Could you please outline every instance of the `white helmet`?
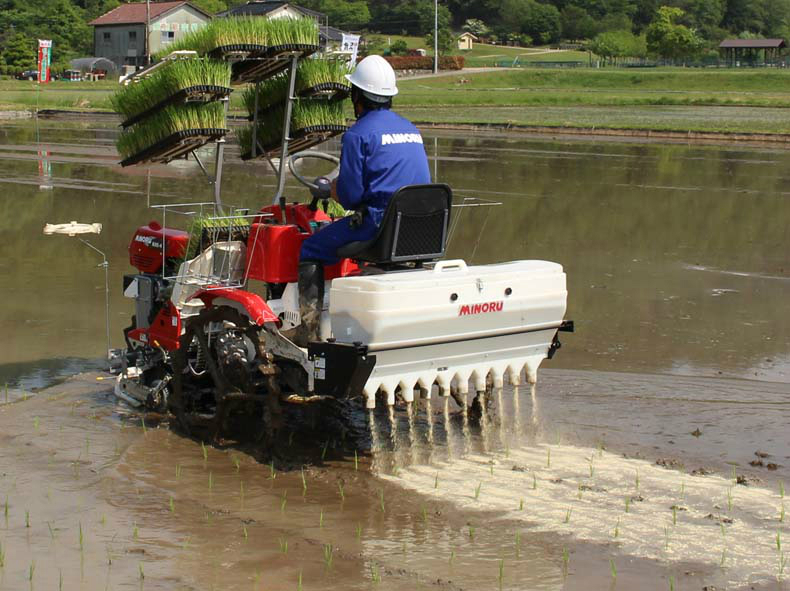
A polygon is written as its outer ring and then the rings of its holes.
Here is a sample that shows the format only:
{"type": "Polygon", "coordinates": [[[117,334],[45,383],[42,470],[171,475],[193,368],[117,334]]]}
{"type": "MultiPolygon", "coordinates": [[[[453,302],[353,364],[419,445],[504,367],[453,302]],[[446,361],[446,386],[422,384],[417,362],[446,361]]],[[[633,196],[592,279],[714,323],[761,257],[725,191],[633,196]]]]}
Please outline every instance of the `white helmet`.
{"type": "Polygon", "coordinates": [[[382,57],[378,55],[371,55],[364,58],[357,66],[354,72],[346,77],[352,84],[363,91],[364,96],[375,102],[385,103],[399,93],[396,84],[396,75],[391,65],[382,57]]]}

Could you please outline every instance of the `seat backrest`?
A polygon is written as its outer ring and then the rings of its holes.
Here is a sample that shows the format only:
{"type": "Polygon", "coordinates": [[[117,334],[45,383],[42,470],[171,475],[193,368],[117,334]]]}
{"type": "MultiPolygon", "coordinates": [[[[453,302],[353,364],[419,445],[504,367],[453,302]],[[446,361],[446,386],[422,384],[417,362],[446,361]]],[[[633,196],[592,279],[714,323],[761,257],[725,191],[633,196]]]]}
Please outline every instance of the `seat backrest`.
{"type": "Polygon", "coordinates": [[[379,264],[425,261],[439,259],[445,254],[450,212],[452,205],[452,192],[449,186],[445,184],[405,185],[391,197],[377,235],[365,248],[363,252],[356,254],[356,259],[379,264]]]}

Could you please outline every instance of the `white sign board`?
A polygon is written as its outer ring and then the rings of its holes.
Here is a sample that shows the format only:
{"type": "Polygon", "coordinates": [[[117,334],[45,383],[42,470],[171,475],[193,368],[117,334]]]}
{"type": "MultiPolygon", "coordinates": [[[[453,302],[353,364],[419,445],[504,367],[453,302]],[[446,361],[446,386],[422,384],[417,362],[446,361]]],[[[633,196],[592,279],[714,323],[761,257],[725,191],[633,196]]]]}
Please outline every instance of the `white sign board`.
{"type": "Polygon", "coordinates": [[[350,60],[350,64],[355,65],[357,60],[358,51],[359,47],[360,35],[356,35],[343,33],[341,49],[342,52],[351,54],[350,60]]]}

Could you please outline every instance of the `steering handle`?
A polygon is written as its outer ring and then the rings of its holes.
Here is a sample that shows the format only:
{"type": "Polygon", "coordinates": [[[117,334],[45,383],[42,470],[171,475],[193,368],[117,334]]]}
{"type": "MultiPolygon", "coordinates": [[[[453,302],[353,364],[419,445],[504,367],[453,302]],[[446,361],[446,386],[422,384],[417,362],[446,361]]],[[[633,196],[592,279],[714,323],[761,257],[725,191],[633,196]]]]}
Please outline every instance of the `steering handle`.
{"type": "Polygon", "coordinates": [[[298,181],[309,189],[314,195],[313,191],[319,190],[319,185],[315,182],[311,182],[296,171],[295,166],[298,161],[305,158],[321,159],[336,164],[336,167],[329,173],[320,178],[327,178],[330,182],[336,178],[339,173],[339,167],[340,159],[333,155],[321,152],[309,151],[304,151],[289,156],[287,163],[291,173],[298,181]]]}

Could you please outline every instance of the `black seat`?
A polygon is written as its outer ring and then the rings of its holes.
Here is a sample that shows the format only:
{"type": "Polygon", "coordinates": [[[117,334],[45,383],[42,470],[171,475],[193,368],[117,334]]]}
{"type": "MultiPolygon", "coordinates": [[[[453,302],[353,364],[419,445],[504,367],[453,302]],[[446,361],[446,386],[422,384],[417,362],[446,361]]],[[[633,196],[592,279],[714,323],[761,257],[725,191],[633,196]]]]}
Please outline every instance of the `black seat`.
{"type": "Polygon", "coordinates": [[[337,256],[380,265],[399,264],[413,262],[420,264],[441,258],[445,255],[446,243],[452,199],[452,192],[449,186],[445,184],[407,185],[398,190],[391,198],[376,236],[372,240],[351,242],[337,250],[337,256]]]}

